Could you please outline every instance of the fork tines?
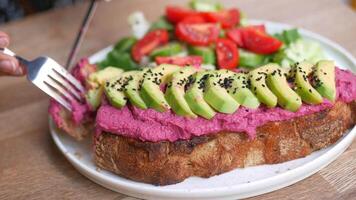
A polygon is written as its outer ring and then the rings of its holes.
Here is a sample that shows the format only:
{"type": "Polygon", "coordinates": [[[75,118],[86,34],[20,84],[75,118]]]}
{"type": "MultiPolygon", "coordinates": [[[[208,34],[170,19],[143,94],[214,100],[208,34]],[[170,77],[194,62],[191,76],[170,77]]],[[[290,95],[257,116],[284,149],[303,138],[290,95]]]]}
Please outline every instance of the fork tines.
{"type": "Polygon", "coordinates": [[[48,59],[45,64],[46,66],[46,77],[43,78],[43,84],[41,89],[45,90],[50,96],[56,100],[66,108],[71,111],[73,106],[71,106],[73,101],[83,102],[83,95],[85,91],[83,87],[79,81],[75,78],[65,69],[53,60],[49,58],[48,59]]]}

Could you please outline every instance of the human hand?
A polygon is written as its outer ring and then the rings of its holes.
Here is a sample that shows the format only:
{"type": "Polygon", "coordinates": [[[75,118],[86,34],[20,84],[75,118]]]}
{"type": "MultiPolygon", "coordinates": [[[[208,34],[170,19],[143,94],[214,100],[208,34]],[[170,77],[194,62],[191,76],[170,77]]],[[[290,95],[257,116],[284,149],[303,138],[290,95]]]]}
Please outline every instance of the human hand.
{"type": "MultiPolygon", "coordinates": [[[[0,76],[4,75],[13,76],[21,76],[25,74],[25,71],[23,67],[21,66],[20,65],[17,59],[11,56],[5,54],[0,51],[0,76]]],[[[5,48],[9,45],[10,39],[9,41],[9,36],[5,33],[0,31],[0,48],[5,48]]]]}

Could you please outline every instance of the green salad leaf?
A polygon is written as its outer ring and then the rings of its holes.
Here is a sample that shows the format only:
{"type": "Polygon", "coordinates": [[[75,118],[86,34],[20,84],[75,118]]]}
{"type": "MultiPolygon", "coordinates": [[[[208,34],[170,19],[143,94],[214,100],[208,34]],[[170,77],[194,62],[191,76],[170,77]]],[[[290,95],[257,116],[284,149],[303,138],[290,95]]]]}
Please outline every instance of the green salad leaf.
{"type": "Polygon", "coordinates": [[[301,38],[300,33],[299,35],[298,29],[294,28],[295,29],[284,30],[283,32],[275,34],[274,37],[275,37],[281,41],[285,44],[288,45],[292,43],[297,41],[297,40],[301,38]]]}
{"type": "Polygon", "coordinates": [[[151,25],[150,30],[151,31],[158,29],[164,29],[168,31],[173,31],[174,27],[165,17],[160,17],[158,20],[151,25]]]}

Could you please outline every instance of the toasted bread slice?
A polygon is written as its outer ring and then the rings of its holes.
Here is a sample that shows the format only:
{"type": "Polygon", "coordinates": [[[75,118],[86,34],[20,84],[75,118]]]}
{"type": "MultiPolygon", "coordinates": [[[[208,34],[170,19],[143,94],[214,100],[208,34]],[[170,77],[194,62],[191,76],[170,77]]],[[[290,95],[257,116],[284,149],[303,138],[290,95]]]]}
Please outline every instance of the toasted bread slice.
{"type": "Polygon", "coordinates": [[[349,128],[354,126],[356,121],[356,102],[348,104],[341,102],[337,102],[332,108],[316,113],[283,121],[267,123],[257,129],[257,137],[250,141],[245,133],[220,133],[197,137],[187,140],[172,142],[143,142],[139,140],[116,135],[109,133],[104,133],[95,139],[95,153],[94,158],[96,163],[100,168],[105,169],[132,180],[158,185],[164,185],[178,183],[191,176],[208,177],[220,174],[229,171],[233,169],[264,164],[275,164],[307,156],[314,151],[324,148],[336,142],[345,132],[349,128]]]}
{"type": "Polygon", "coordinates": [[[87,136],[94,132],[94,117],[88,116],[80,123],[75,123],[73,120],[72,113],[67,110],[62,106],[58,103],[53,100],[50,101],[49,111],[50,115],[52,118],[57,127],[58,128],[77,140],[81,140],[87,136]]]}

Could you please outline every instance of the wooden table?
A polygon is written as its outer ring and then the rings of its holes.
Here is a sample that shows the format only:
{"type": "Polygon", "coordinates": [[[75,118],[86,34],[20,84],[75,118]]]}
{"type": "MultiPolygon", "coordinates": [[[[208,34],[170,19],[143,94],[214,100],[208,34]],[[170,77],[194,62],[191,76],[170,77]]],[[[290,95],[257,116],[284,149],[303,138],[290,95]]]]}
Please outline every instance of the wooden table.
{"type": "MultiPolygon", "coordinates": [[[[23,78],[8,78],[0,77],[0,199],[131,199],[124,195],[110,191],[92,182],[77,172],[58,150],[49,135],[47,110],[48,98],[23,78]]],[[[257,0],[241,0],[231,1],[225,0],[226,6],[239,6],[250,18],[263,19],[287,23],[314,31],[323,35],[340,44],[356,56],[356,13],[349,8],[340,1],[332,0],[317,1],[299,0],[289,1],[281,0],[269,1],[262,4],[257,0]]],[[[87,4],[78,5],[48,12],[0,26],[0,30],[4,31],[10,34],[12,41],[11,48],[19,54],[29,58],[44,54],[49,55],[64,64],[74,37],[86,8],[87,4]]],[[[259,196],[253,199],[356,199],[356,141],[353,145],[334,162],[316,174],[296,184],[271,193],[259,196]]],[[[143,10],[149,19],[155,19],[161,14],[168,1],[160,0],[115,0],[109,3],[100,3],[97,12],[80,53],[81,56],[89,55],[106,46],[113,43],[119,38],[129,34],[130,30],[127,24],[127,17],[132,11],[143,10]]],[[[182,4],[185,2],[175,0],[175,3],[182,4]]]]}

